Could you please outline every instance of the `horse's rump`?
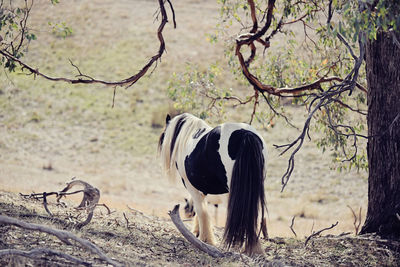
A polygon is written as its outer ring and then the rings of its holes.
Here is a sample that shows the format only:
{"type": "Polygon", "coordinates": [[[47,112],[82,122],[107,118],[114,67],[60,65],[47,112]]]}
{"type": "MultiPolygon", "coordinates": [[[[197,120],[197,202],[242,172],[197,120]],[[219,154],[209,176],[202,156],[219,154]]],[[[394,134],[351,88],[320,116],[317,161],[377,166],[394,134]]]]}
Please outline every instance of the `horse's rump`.
{"type": "Polygon", "coordinates": [[[221,127],[218,126],[202,136],[192,152],[185,159],[185,165],[186,175],[191,184],[198,190],[205,194],[220,194],[227,193],[228,189],[226,172],[219,153],[219,142],[221,135],[221,127]]]}
{"type": "Polygon", "coordinates": [[[258,242],[257,225],[259,210],[262,214],[261,219],[263,218],[265,206],[264,183],[264,167],[266,160],[263,153],[264,145],[259,136],[251,131],[241,129],[233,132],[230,139],[235,145],[229,145],[228,150],[231,158],[235,160],[231,179],[227,218],[224,236],[224,240],[227,247],[241,247],[244,243],[247,253],[252,254],[258,242]]]}

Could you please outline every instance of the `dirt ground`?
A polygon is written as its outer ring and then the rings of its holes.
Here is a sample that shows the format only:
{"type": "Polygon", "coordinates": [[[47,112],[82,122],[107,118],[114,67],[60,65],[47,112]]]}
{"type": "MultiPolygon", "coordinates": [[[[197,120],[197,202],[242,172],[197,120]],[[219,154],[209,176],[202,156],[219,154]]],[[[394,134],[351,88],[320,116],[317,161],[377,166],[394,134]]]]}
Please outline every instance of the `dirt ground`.
{"type": "MultiPolygon", "coordinates": [[[[263,243],[267,252],[267,257],[253,259],[229,257],[217,260],[195,250],[177,232],[166,214],[177,203],[183,204],[187,194],[180,182],[170,183],[162,173],[157,154],[157,143],[161,128],[154,126],[154,121],[162,121],[171,104],[166,95],[167,81],[174,72],[184,71],[187,62],[204,67],[223,58],[223,45],[209,43],[205,35],[214,32],[219,13],[218,6],[214,1],[173,1],[178,25],[175,31],[169,23],[164,34],[167,45],[167,52],[151,76],[147,76],[130,89],[117,89],[115,108],[111,108],[113,89],[100,86],[79,86],[50,82],[19,74],[0,73],[0,213],[68,229],[66,225],[47,218],[40,203],[32,203],[19,197],[17,193],[46,192],[59,190],[74,177],[90,183],[101,191],[100,203],[105,203],[114,213],[106,216],[104,211],[98,211],[92,223],[79,234],[97,243],[113,257],[133,265],[244,265],[283,264],[306,266],[326,266],[331,265],[356,266],[363,262],[375,267],[382,260],[393,266],[398,262],[397,254],[389,249],[384,241],[373,241],[370,249],[369,240],[351,238],[355,231],[354,220],[350,207],[357,212],[361,209],[361,220],[365,219],[367,192],[366,173],[353,171],[345,173],[333,170],[329,153],[322,154],[312,141],[306,143],[296,158],[296,167],[288,187],[281,193],[281,177],[287,166],[287,156],[280,156],[272,145],[286,143],[293,139],[299,132],[278,121],[275,127],[266,130],[257,125],[269,146],[268,173],[266,184],[268,215],[268,231],[272,239],[263,243]],[[334,235],[349,233],[341,237],[317,238],[305,248],[303,238],[336,222],[337,226],[326,233],[334,235]],[[297,235],[296,239],[289,226],[296,215],[293,227],[297,235]],[[128,225],[123,216],[123,211],[130,216],[128,225]]],[[[158,6],[156,1],[130,1],[78,0],[64,1],[53,7],[45,0],[38,0],[30,19],[39,39],[30,45],[27,62],[52,76],[74,76],[76,70],[69,65],[68,58],[78,65],[83,72],[99,78],[114,80],[125,78],[138,70],[159,49],[155,32],[159,23],[154,16],[158,6]],[[73,35],[62,39],[48,26],[48,22],[64,22],[73,29],[73,35]]],[[[32,247],[48,242],[54,244],[54,240],[43,234],[34,235],[6,226],[0,228],[3,234],[0,243],[2,247],[32,247]],[[26,236],[21,244],[15,242],[26,236]]],[[[304,107],[288,107],[298,125],[304,120],[304,107]]],[[[96,265],[102,262],[82,250],[63,246],[56,242],[58,247],[90,258],[96,265]]],[[[225,211],[223,206],[218,209],[217,226],[223,226],[225,211]]],[[[68,217],[68,212],[60,208],[58,212],[62,218],[68,217]]],[[[53,261],[45,262],[39,262],[53,267],[53,261]]],[[[8,261],[13,266],[19,262],[8,261]]],[[[233,87],[228,81],[221,81],[233,87]]],[[[243,121],[249,120],[244,114],[243,121]]],[[[237,118],[238,114],[227,119],[237,118]]]]}
{"type": "MultiPolygon", "coordinates": [[[[45,212],[41,202],[33,200],[23,200],[17,195],[10,193],[0,192],[0,206],[2,215],[7,215],[24,221],[43,225],[57,229],[66,230],[75,235],[90,241],[100,248],[109,258],[121,264],[129,266],[396,266],[400,265],[399,242],[383,240],[375,236],[368,236],[356,237],[349,235],[329,235],[312,237],[308,242],[295,238],[279,238],[261,239],[262,246],[265,250],[265,255],[249,257],[235,252],[226,253],[223,258],[214,258],[205,253],[199,251],[182,236],[168,219],[158,217],[131,210],[123,213],[116,211],[109,215],[105,210],[97,209],[91,223],[81,229],[77,230],[73,226],[85,219],[85,214],[80,214],[70,206],[62,207],[50,204],[49,208],[56,217],[51,217],[45,212]]],[[[80,259],[93,266],[105,266],[105,262],[100,259],[98,255],[74,242],[68,246],[53,236],[39,232],[23,230],[9,225],[0,226],[1,235],[0,244],[0,249],[18,249],[26,251],[44,247],[53,250],[61,252],[80,259]]],[[[0,265],[5,266],[75,266],[71,262],[53,255],[41,255],[34,259],[12,256],[0,257],[0,265]]],[[[223,229],[219,227],[215,229],[218,240],[221,240],[223,229]]],[[[190,228],[189,223],[185,225],[190,228]]]]}

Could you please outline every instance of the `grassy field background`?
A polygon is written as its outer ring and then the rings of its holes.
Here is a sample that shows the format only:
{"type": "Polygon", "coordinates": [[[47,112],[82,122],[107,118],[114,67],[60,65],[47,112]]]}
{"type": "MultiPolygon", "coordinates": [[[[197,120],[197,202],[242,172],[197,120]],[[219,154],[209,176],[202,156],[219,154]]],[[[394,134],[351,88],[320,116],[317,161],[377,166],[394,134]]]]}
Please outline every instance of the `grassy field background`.
{"type": "MultiPolygon", "coordinates": [[[[19,73],[0,73],[0,189],[4,192],[25,193],[61,190],[73,176],[86,181],[101,190],[101,202],[118,211],[128,211],[128,206],[149,215],[165,218],[175,203],[182,203],[186,193],[180,182],[171,185],[161,172],[161,166],[157,157],[157,141],[162,128],[154,127],[154,122],[161,122],[172,105],[166,94],[168,81],[173,73],[184,71],[187,63],[195,64],[204,69],[216,61],[224,62],[222,43],[212,44],[207,40],[207,34],[214,33],[220,9],[215,1],[178,0],[173,1],[177,18],[177,30],[168,24],[164,33],[167,51],[152,74],[145,77],[129,89],[117,89],[114,108],[112,108],[113,88],[96,85],[85,86],[51,82],[19,73]]],[[[64,1],[53,7],[45,0],[35,1],[31,19],[32,26],[39,38],[31,44],[26,62],[51,76],[64,76],[73,77],[78,73],[69,63],[70,58],[86,75],[105,80],[120,80],[137,72],[158,49],[156,33],[159,22],[153,17],[158,7],[156,1],[142,1],[74,0],[64,1]],[[73,29],[73,35],[63,39],[52,32],[49,22],[64,22],[73,29]]],[[[353,216],[348,206],[357,211],[362,207],[362,218],[365,218],[367,191],[366,173],[353,171],[347,173],[331,170],[331,159],[328,152],[323,154],[312,141],[307,141],[296,157],[296,166],[288,187],[281,193],[281,178],[287,167],[287,155],[281,157],[272,144],[282,144],[290,141],[300,133],[282,121],[277,121],[274,127],[267,130],[255,123],[269,146],[268,173],[266,184],[268,215],[268,229],[271,237],[294,237],[289,227],[292,217],[296,216],[294,228],[300,238],[338,221],[339,225],[328,233],[336,234],[347,232],[354,233],[353,216]]],[[[297,125],[301,126],[306,114],[303,107],[288,106],[288,110],[297,125]]],[[[252,107],[248,106],[243,112],[229,112],[226,121],[248,121],[252,107]]],[[[241,94],[252,89],[236,83],[230,77],[218,79],[222,86],[229,86],[241,94]]],[[[219,208],[218,225],[223,226],[224,208],[219,208]]]]}

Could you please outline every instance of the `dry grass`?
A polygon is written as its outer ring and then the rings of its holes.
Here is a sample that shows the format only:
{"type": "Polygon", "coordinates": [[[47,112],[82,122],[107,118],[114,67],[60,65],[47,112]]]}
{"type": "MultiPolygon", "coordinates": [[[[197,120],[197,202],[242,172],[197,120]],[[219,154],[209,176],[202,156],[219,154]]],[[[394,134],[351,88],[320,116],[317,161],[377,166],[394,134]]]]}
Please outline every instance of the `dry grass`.
{"type": "MultiPolygon", "coordinates": [[[[265,255],[251,258],[243,256],[228,255],[223,258],[213,258],[197,250],[183,238],[170,221],[162,218],[131,211],[122,214],[119,210],[107,216],[105,210],[98,208],[91,223],[78,231],[73,229],[73,224],[84,218],[85,214],[80,214],[72,208],[61,208],[50,203],[49,207],[56,216],[52,218],[45,213],[42,204],[36,201],[22,199],[15,194],[0,192],[0,208],[3,214],[29,222],[42,224],[60,229],[68,230],[82,238],[88,239],[102,249],[110,258],[130,266],[263,266],[383,266],[397,266],[400,262],[399,252],[400,244],[379,239],[373,236],[356,237],[346,236],[335,236],[313,237],[305,247],[304,240],[289,238],[274,238],[267,240],[262,240],[262,245],[265,250],[265,255]]],[[[44,247],[59,251],[80,258],[97,266],[105,264],[94,255],[79,246],[66,245],[55,238],[45,234],[23,230],[10,226],[1,226],[0,249],[10,248],[28,250],[44,247]]],[[[30,259],[19,257],[7,257],[0,259],[0,265],[25,266],[71,266],[70,262],[51,256],[43,256],[36,259],[30,259]]],[[[217,234],[219,241],[222,234],[222,228],[217,228],[217,234]]]]}

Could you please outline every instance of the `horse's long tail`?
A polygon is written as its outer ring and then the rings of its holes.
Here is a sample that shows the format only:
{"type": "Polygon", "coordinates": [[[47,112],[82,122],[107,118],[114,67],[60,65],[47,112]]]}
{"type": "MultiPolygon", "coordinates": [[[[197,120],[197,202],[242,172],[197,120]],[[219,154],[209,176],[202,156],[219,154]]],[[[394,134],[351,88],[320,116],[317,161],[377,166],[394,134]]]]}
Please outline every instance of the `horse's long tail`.
{"type": "Polygon", "coordinates": [[[228,204],[227,219],[225,227],[224,242],[228,249],[231,247],[241,247],[245,243],[246,252],[252,253],[254,246],[258,243],[257,224],[260,209],[262,213],[262,219],[264,216],[265,203],[264,186],[264,167],[265,161],[263,153],[263,143],[257,135],[249,131],[247,131],[238,145],[232,174],[228,204]]]}

